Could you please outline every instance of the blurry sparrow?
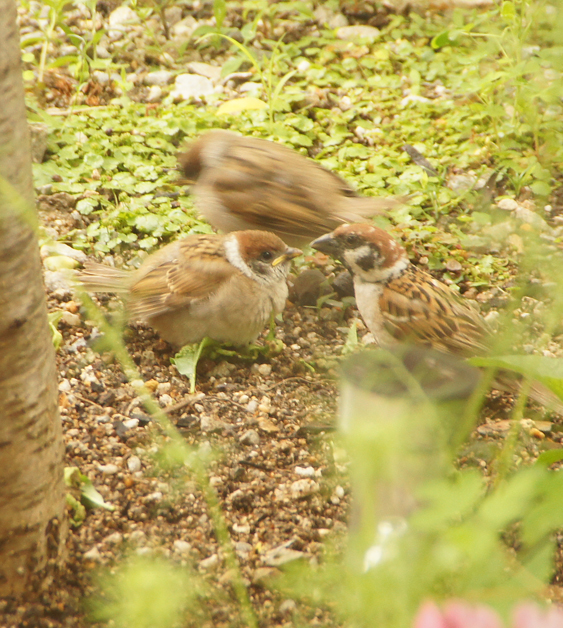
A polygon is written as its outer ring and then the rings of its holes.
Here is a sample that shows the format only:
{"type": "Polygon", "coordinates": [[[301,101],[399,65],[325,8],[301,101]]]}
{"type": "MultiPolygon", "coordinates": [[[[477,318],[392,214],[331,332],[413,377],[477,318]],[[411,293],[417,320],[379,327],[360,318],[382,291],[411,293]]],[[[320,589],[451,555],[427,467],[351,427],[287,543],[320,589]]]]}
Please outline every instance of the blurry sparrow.
{"type": "Polygon", "coordinates": [[[195,182],[194,192],[198,209],[215,228],[227,232],[244,229],[265,229],[273,232],[289,244],[300,246],[346,222],[357,221],[381,213],[397,205],[399,201],[389,198],[361,197],[344,179],[311,160],[278,143],[251,137],[243,137],[225,130],[214,130],[204,134],[190,146],[188,151],[179,156],[179,162],[187,183],[195,182]]]}
{"type": "Polygon", "coordinates": [[[201,341],[206,336],[217,341],[240,345],[254,341],[269,320],[272,313],[280,313],[284,308],[288,292],[286,280],[291,260],[302,253],[298,249],[290,248],[274,234],[262,231],[241,231],[225,235],[191,235],[168,245],[147,258],[137,271],[125,271],[88,261],[79,277],[86,290],[94,292],[115,292],[124,294],[129,318],[146,322],[156,329],[165,340],[177,346],[201,341]]]}
{"type": "MultiPolygon", "coordinates": [[[[486,354],[492,330],[478,311],[472,307],[468,301],[456,295],[444,284],[410,262],[404,248],[382,229],[368,224],[346,224],[312,242],[311,246],[315,249],[340,259],[350,270],[353,276],[356,301],[360,313],[379,346],[386,346],[401,341],[427,345],[439,351],[456,354],[466,357],[486,354]]],[[[546,388],[534,381],[528,394],[533,399],[562,413],[563,405],[559,399],[546,388]]],[[[518,383],[511,374],[501,372],[495,381],[495,387],[512,392],[518,392],[518,383]]]]}

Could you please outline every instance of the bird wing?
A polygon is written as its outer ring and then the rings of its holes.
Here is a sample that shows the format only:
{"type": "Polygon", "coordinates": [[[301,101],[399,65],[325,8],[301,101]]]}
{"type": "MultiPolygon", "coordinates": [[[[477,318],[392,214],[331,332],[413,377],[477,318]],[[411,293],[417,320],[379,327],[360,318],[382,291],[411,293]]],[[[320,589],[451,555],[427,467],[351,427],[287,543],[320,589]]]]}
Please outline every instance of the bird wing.
{"type": "MultiPolygon", "coordinates": [[[[380,204],[381,199],[360,197],[344,179],[298,153],[274,142],[258,141],[253,138],[238,138],[215,165],[204,167],[198,180],[198,186],[211,191],[227,211],[256,227],[290,235],[315,237],[332,230],[347,220],[380,213],[383,208],[380,204]]],[[[389,208],[389,200],[384,205],[389,208]]]]}
{"type": "Polygon", "coordinates": [[[426,344],[444,352],[471,355],[486,353],[486,338],[490,332],[486,323],[480,314],[470,305],[428,274],[413,266],[400,276],[387,283],[380,297],[380,306],[386,330],[396,339],[426,344]]]}
{"type": "Polygon", "coordinates": [[[208,242],[200,236],[195,238],[186,238],[178,242],[177,255],[172,259],[164,259],[154,264],[136,280],[130,291],[131,300],[128,305],[131,316],[146,319],[189,305],[195,299],[207,298],[217,291],[222,284],[239,271],[225,259],[222,249],[217,248],[211,237],[208,242]],[[197,244],[193,243],[197,238],[197,244]]]}

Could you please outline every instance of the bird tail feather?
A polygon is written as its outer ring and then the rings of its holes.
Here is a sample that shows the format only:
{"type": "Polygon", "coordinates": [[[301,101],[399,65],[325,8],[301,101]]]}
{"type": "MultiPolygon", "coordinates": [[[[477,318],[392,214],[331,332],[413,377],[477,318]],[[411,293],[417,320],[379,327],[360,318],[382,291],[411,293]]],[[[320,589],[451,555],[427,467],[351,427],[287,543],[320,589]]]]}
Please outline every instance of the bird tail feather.
{"type": "Polygon", "coordinates": [[[90,261],[87,261],[82,272],[77,277],[86,290],[93,292],[103,292],[124,293],[128,291],[129,285],[129,278],[130,272],[113,268],[105,265],[90,261]]]}

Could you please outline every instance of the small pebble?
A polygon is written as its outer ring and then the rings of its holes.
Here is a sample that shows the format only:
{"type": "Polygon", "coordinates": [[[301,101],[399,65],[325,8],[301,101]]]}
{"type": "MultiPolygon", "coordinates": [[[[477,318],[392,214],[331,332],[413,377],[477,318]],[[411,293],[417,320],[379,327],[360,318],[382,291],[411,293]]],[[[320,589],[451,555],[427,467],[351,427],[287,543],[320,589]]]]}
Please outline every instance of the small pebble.
{"type": "Polygon", "coordinates": [[[134,473],[135,472],[140,471],[142,466],[140,458],[137,456],[132,456],[128,458],[127,462],[127,466],[130,472],[134,473]]]}
{"type": "Polygon", "coordinates": [[[104,542],[109,544],[112,545],[118,545],[122,543],[123,541],[123,536],[124,535],[119,532],[115,532],[107,536],[104,540],[104,542]]]}
{"type": "Polygon", "coordinates": [[[279,608],[279,612],[283,615],[291,614],[295,612],[297,608],[297,606],[294,600],[290,599],[286,599],[280,604],[279,608]]]}
{"type": "Polygon", "coordinates": [[[270,375],[272,370],[272,368],[270,364],[260,364],[258,367],[258,371],[260,375],[266,377],[270,375]]]}
{"type": "Polygon", "coordinates": [[[312,466],[306,467],[301,467],[297,466],[294,470],[296,474],[302,477],[314,477],[315,475],[315,470],[312,466]]]}
{"type": "Polygon", "coordinates": [[[106,475],[112,475],[118,472],[119,468],[114,464],[108,463],[110,464],[103,465],[99,465],[98,468],[99,471],[106,475]]]}
{"type": "Polygon", "coordinates": [[[166,394],[163,394],[159,396],[159,402],[162,407],[166,407],[174,404],[174,400],[170,395],[166,394]]]}
{"type": "Polygon", "coordinates": [[[446,262],[445,266],[448,271],[453,272],[458,272],[462,270],[462,266],[460,262],[454,259],[450,259],[446,262]]]}
{"type": "Polygon", "coordinates": [[[214,554],[203,560],[199,562],[199,569],[204,571],[213,570],[218,567],[219,563],[219,558],[218,554],[214,554]]]}
{"type": "Polygon", "coordinates": [[[183,540],[179,539],[178,539],[173,542],[174,549],[175,551],[181,554],[185,554],[189,552],[192,548],[191,544],[183,540]]]}
{"type": "Polygon", "coordinates": [[[98,563],[102,561],[102,557],[96,545],[83,554],[85,560],[89,560],[94,562],[98,562],[98,563]]]}
{"type": "Polygon", "coordinates": [[[129,540],[134,543],[136,543],[145,542],[146,538],[146,535],[144,531],[140,530],[134,530],[129,536],[129,540]]]}
{"type": "Polygon", "coordinates": [[[239,442],[244,445],[248,445],[253,446],[260,444],[260,437],[258,433],[254,430],[248,430],[240,437],[239,442]]]}
{"type": "Polygon", "coordinates": [[[501,199],[497,204],[498,208],[507,211],[512,211],[517,209],[518,208],[518,204],[514,199],[506,198],[505,199],[501,199]]]}
{"type": "Polygon", "coordinates": [[[290,492],[293,499],[300,499],[316,492],[319,490],[319,485],[314,481],[308,478],[304,478],[296,481],[291,484],[290,488],[290,492]]]}
{"type": "Polygon", "coordinates": [[[240,541],[240,542],[235,543],[235,551],[240,559],[244,559],[248,558],[248,554],[249,555],[253,548],[251,544],[244,542],[240,541]]]}

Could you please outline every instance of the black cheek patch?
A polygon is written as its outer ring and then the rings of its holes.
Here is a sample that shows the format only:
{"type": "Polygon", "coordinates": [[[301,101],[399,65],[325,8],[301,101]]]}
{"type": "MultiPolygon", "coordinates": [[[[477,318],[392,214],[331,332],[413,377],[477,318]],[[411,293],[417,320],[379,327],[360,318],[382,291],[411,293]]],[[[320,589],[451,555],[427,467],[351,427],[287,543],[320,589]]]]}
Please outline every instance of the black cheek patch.
{"type": "Polygon", "coordinates": [[[355,264],[360,268],[365,271],[369,271],[373,269],[375,264],[374,263],[374,254],[370,253],[356,259],[355,264]]]}

